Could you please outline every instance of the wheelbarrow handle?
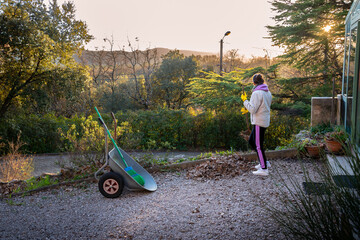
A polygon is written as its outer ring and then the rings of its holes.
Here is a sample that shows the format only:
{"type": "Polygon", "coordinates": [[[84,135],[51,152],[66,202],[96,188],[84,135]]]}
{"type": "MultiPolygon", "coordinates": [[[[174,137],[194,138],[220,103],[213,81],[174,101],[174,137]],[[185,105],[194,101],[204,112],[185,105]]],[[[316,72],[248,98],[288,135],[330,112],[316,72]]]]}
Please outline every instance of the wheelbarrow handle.
{"type": "Polygon", "coordinates": [[[99,121],[102,123],[108,134],[108,137],[109,135],[111,141],[113,142],[114,146],[116,149],[118,153],[123,161],[125,165],[125,167],[129,167],[128,166],[122,154],[115,141],[112,137],[110,132],[107,127],[102,118],[101,115],[96,107],[95,108],[95,109],[99,117],[99,121]]]}
{"type": "Polygon", "coordinates": [[[98,118],[98,119],[100,123],[101,124],[105,126],[105,125],[102,119],[100,118],[98,118]]]}

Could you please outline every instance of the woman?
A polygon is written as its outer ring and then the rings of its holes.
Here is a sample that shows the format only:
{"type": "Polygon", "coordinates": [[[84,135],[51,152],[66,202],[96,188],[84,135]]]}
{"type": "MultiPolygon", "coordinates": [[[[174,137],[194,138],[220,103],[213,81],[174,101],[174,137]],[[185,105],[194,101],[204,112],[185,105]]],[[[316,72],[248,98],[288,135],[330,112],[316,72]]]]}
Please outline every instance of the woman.
{"type": "Polygon", "coordinates": [[[255,74],[253,77],[253,82],[254,86],[250,101],[244,99],[243,95],[244,104],[245,108],[250,112],[251,119],[251,123],[253,127],[251,134],[249,138],[249,143],[253,149],[257,152],[258,159],[260,164],[255,167],[258,170],[252,173],[256,175],[267,176],[268,174],[268,166],[269,164],[266,159],[265,152],[263,146],[265,130],[270,124],[270,107],[272,99],[272,96],[266,84],[264,84],[264,80],[261,74],[255,74]]]}

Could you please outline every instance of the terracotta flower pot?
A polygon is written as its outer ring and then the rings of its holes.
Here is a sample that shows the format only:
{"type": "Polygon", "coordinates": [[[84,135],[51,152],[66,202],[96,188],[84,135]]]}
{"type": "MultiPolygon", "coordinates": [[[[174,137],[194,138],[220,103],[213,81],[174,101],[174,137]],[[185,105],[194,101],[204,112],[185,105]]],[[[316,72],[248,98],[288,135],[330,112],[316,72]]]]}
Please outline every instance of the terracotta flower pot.
{"type": "Polygon", "coordinates": [[[320,155],[321,146],[307,146],[305,147],[307,151],[307,153],[308,153],[310,157],[315,158],[319,157],[320,155]]]}
{"type": "Polygon", "coordinates": [[[338,153],[342,151],[342,144],[340,142],[332,140],[325,140],[326,146],[328,150],[332,153],[338,153]]]}

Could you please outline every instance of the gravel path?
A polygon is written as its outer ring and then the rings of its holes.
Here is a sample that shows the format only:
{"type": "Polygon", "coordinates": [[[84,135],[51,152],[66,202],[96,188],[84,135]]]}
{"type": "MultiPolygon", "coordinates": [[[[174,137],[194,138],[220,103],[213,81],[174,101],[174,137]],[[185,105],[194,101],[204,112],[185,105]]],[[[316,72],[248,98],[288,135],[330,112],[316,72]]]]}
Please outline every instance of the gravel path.
{"type": "Polygon", "coordinates": [[[154,173],[153,176],[158,185],[158,190],[152,193],[144,192],[130,192],[125,189],[123,193],[118,199],[108,199],[103,197],[98,190],[96,182],[78,187],[64,187],[23,197],[14,197],[9,200],[0,200],[0,239],[285,239],[279,228],[265,211],[261,204],[268,204],[279,207],[277,186],[279,183],[277,171],[283,172],[284,168],[295,177],[299,182],[303,181],[302,165],[311,172],[315,172],[313,162],[308,160],[288,160],[272,161],[271,173],[269,177],[254,176],[251,172],[247,172],[242,175],[227,179],[201,181],[187,178],[186,171],[158,173],[154,173]]]}

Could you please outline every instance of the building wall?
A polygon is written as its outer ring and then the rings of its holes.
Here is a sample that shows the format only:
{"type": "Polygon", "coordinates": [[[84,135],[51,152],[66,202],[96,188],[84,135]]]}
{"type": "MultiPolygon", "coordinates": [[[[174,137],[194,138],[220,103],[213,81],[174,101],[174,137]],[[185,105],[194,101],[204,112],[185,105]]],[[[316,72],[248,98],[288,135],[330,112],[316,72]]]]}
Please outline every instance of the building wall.
{"type": "MultiPolygon", "coordinates": [[[[312,97],[311,102],[311,126],[314,126],[319,124],[326,123],[326,124],[330,123],[332,116],[332,109],[331,111],[332,105],[332,97],[312,97]]],[[[341,113],[340,115],[341,99],[341,95],[338,95],[334,100],[334,114],[333,112],[334,118],[334,123],[338,125],[340,124],[340,119],[341,113]]]]}

